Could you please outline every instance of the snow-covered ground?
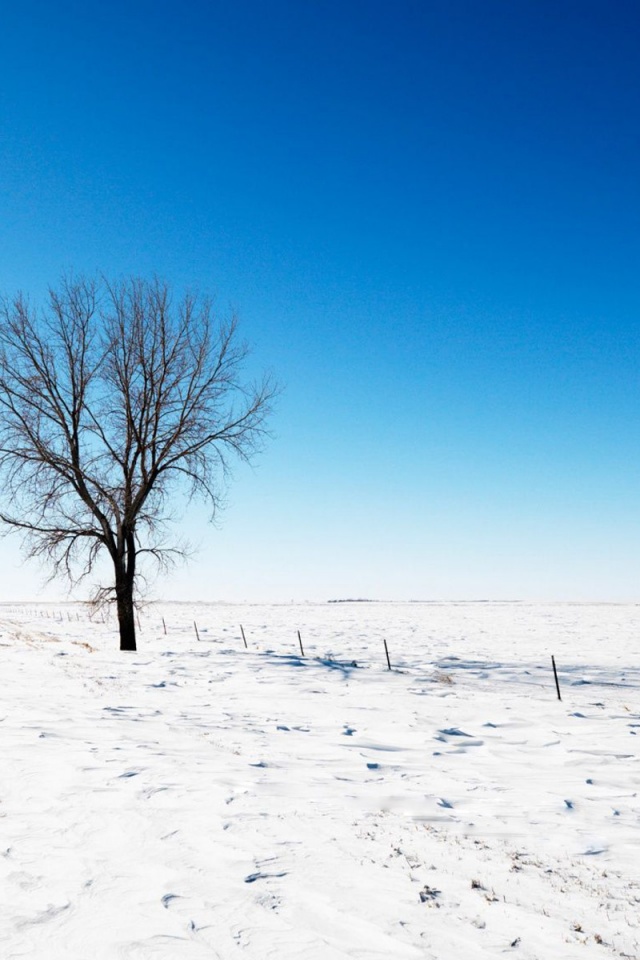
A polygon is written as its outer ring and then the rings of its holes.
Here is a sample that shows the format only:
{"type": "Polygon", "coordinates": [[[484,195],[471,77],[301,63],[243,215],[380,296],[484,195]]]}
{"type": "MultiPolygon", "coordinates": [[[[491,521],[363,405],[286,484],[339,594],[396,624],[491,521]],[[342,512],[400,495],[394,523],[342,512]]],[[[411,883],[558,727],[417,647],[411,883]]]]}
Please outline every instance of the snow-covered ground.
{"type": "Polygon", "coordinates": [[[0,956],[5,960],[232,960],[406,960],[469,960],[512,955],[523,960],[640,957],[640,607],[635,605],[335,603],[298,605],[158,604],[142,613],[138,654],[119,654],[114,623],[90,622],[82,606],[0,606],[0,956]],[[563,700],[556,699],[550,655],[558,664],[563,700]],[[386,638],[394,670],[388,671],[382,639],[386,638]],[[296,630],[300,629],[306,656],[301,658],[296,630]]]}

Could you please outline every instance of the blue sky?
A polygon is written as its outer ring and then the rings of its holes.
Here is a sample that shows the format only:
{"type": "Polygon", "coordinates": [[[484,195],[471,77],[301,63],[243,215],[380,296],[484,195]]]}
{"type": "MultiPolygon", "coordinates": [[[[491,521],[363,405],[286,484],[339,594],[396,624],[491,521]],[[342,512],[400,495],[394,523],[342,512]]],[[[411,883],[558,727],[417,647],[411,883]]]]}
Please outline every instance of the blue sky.
{"type": "MultiPolygon", "coordinates": [[[[185,517],[185,528],[201,547],[198,561],[157,588],[166,595],[198,599],[317,599],[343,597],[637,600],[640,569],[640,285],[640,155],[638,35],[640,12],[636,3],[528,0],[272,1],[56,3],[26,1],[3,10],[0,57],[0,291],[26,290],[37,299],[65,271],[158,275],[215,294],[221,313],[237,309],[256,369],[271,368],[285,388],[273,421],[275,437],[253,469],[239,468],[218,528],[208,529],[198,508],[185,517]]],[[[18,567],[16,541],[3,540],[0,598],[34,595],[42,578],[37,568],[18,567]]]]}

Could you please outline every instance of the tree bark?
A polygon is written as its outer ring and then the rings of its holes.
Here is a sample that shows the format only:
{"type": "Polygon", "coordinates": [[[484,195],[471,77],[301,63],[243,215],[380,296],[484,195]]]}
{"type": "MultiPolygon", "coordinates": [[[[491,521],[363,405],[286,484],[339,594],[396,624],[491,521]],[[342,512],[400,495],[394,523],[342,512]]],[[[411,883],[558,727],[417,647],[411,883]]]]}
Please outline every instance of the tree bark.
{"type": "Polygon", "coordinates": [[[133,582],[124,581],[116,584],[116,594],[117,610],[120,638],[120,651],[136,651],[135,613],[133,599],[133,582]]]}

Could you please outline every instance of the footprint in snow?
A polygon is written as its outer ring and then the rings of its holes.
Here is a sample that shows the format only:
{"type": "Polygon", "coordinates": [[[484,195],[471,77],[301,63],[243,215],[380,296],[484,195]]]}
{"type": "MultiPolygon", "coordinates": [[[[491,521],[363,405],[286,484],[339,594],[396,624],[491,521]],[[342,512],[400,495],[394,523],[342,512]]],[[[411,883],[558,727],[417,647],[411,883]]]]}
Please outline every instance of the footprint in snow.
{"type": "Polygon", "coordinates": [[[484,745],[484,741],[480,739],[476,739],[473,735],[465,732],[456,727],[452,727],[439,730],[434,737],[435,740],[457,747],[453,752],[457,753],[466,752],[467,747],[476,747],[484,745]]]}
{"type": "Polygon", "coordinates": [[[441,892],[440,890],[425,885],[423,889],[419,892],[420,900],[423,903],[430,902],[436,900],[439,896],[441,892]]]}
{"type": "Polygon", "coordinates": [[[168,909],[171,902],[176,899],[180,899],[180,895],[169,893],[164,895],[161,899],[161,901],[165,909],[168,909]]]}
{"type": "Polygon", "coordinates": [[[254,873],[253,873],[244,878],[244,883],[252,883],[259,879],[272,878],[279,878],[283,877],[287,875],[286,871],[275,873],[270,873],[259,871],[254,873]]]}

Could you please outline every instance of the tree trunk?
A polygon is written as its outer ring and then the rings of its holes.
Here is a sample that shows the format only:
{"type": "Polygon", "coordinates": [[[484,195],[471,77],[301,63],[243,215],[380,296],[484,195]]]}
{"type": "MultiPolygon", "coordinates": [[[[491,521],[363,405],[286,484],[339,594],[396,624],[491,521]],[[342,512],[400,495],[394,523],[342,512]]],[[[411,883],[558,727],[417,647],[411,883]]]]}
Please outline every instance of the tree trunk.
{"type": "Polygon", "coordinates": [[[125,582],[116,584],[116,592],[117,610],[120,638],[120,651],[136,651],[135,614],[133,599],[133,582],[125,582]]]}

